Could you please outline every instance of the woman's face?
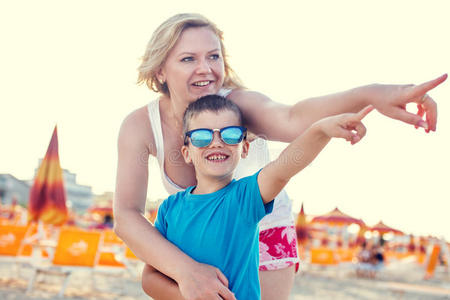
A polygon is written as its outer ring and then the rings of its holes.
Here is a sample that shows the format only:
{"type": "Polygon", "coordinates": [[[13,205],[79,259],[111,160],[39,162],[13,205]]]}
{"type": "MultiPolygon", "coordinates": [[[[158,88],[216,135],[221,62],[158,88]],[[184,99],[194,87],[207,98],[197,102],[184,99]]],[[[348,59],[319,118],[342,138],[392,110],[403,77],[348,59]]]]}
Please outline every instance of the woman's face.
{"type": "Polygon", "coordinates": [[[169,53],[165,63],[158,75],[158,79],[167,83],[171,99],[174,100],[192,102],[202,96],[217,93],[223,84],[224,78],[224,65],[220,43],[218,38],[212,30],[207,27],[193,27],[184,30],[177,42],[169,53]]]}

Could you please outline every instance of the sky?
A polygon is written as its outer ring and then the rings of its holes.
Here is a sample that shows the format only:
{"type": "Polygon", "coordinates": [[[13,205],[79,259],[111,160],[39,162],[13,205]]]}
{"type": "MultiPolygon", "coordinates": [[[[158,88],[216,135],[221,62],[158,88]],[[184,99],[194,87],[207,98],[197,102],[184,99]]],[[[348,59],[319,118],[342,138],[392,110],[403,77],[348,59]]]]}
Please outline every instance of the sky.
{"type": "MultiPolygon", "coordinates": [[[[0,23],[2,42],[0,53],[0,173],[9,173],[24,181],[32,178],[39,159],[44,157],[55,123],[58,127],[60,159],[62,167],[77,174],[78,183],[91,186],[96,194],[114,190],[117,155],[117,137],[119,128],[126,114],[158,97],[144,86],[136,86],[137,68],[151,34],[161,22],[178,12],[202,12],[224,31],[225,42],[232,66],[248,88],[264,93],[277,102],[292,104],[303,99],[337,92],[371,83],[418,84],[450,71],[450,25],[448,15],[450,8],[448,1],[275,1],[228,1],[221,6],[209,1],[105,1],[18,0],[0,2],[0,23]]],[[[428,94],[438,102],[439,114],[437,132],[427,134],[413,127],[372,112],[364,121],[368,130],[367,135],[359,144],[352,146],[343,141],[333,140],[311,165],[291,180],[286,189],[293,201],[294,212],[303,203],[307,214],[324,214],[335,207],[372,225],[380,220],[407,233],[443,236],[450,241],[450,187],[449,180],[450,80],[428,94]]],[[[149,198],[154,199],[166,196],[161,184],[157,165],[154,159],[150,164],[149,198]]],[[[269,143],[273,159],[286,146],[281,143],[269,143]]]]}

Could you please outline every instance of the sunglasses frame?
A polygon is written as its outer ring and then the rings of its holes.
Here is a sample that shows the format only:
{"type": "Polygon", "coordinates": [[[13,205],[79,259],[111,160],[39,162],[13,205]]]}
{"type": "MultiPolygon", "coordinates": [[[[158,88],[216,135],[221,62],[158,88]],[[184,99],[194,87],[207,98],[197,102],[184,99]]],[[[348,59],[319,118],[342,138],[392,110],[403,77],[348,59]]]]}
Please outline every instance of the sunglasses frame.
{"type": "Polygon", "coordinates": [[[228,126],[220,129],[199,128],[191,130],[185,133],[184,145],[188,145],[189,141],[188,142],[188,138],[191,139],[191,135],[196,131],[201,130],[205,130],[211,133],[212,137],[209,143],[206,145],[202,147],[198,147],[193,144],[193,146],[197,147],[198,148],[203,148],[209,146],[212,142],[214,138],[214,134],[217,130],[219,133],[220,138],[225,144],[230,145],[236,145],[247,138],[247,128],[246,128],[242,126],[228,126]],[[230,128],[239,128],[242,132],[242,136],[240,140],[235,144],[230,144],[225,141],[222,137],[222,132],[227,129],[229,129],[230,128]]]}

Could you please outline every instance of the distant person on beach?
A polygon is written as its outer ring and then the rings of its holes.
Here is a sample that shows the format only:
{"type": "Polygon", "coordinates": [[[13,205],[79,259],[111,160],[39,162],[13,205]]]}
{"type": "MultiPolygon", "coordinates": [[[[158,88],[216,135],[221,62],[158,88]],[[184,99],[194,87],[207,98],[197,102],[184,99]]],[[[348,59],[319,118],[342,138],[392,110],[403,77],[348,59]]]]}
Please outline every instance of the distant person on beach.
{"type": "MultiPolygon", "coordinates": [[[[266,140],[291,142],[318,120],[333,115],[359,111],[370,104],[384,115],[433,132],[436,128],[437,105],[427,93],[446,79],[446,75],[419,85],[391,85],[373,84],[334,94],[303,100],[291,106],[278,103],[260,93],[247,90],[235,74],[228,63],[221,31],[210,21],[200,14],[178,14],[163,22],[155,31],[148,45],[139,70],[139,81],[160,94],[158,98],[128,115],[121,126],[118,142],[118,161],[116,190],[114,199],[115,231],[142,261],[151,265],[174,280],[185,299],[211,299],[210,295],[227,299],[233,299],[222,272],[215,267],[197,262],[165,239],[144,216],[148,182],[148,160],[151,155],[158,159],[162,181],[168,192],[173,194],[197,183],[193,166],[185,163],[180,151],[183,144],[182,116],[187,106],[202,96],[219,93],[237,104],[243,113],[246,127],[251,132],[261,137],[252,142],[247,159],[241,160],[235,173],[236,179],[252,174],[269,162],[266,140]],[[407,112],[405,108],[407,103],[416,103],[420,109],[418,114],[407,112]]],[[[275,199],[272,213],[265,216],[260,223],[260,276],[262,300],[287,300],[293,284],[295,268],[298,264],[297,248],[291,202],[283,190],[275,199]],[[276,251],[283,249],[282,254],[276,251]]],[[[144,290],[148,282],[150,268],[144,268],[143,279],[144,290]]]]}
{"type": "Polygon", "coordinates": [[[113,218],[110,214],[106,214],[103,218],[103,219],[102,223],[100,223],[90,226],[90,229],[112,229],[114,225],[113,218]]]}
{"type": "MultiPolygon", "coordinates": [[[[246,138],[247,130],[243,125],[243,118],[238,106],[230,100],[218,95],[209,95],[199,99],[188,106],[183,119],[184,143],[181,152],[186,163],[194,166],[197,181],[196,185],[171,196],[163,202],[159,208],[155,225],[161,234],[181,250],[197,261],[215,266],[228,278],[228,287],[235,295],[236,299],[260,299],[260,287],[258,275],[259,264],[258,260],[258,223],[264,216],[272,211],[273,200],[292,177],[308,165],[320,152],[333,137],[343,138],[355,145],[365,134],[365,128],[360,121],[374,108],[370,106],[355,114],[350,113],[322,119],[313,124],[284,150],[277,159],[252,175],[238,180],[233,179],[234,172],[240,159],[246,158],[249,148],[249,143],[246,138]]],[[[145,290],[153,299],[183,299],[177,286],[172,280],[154,268],[147,276],[148,284],[145,290]]]]}

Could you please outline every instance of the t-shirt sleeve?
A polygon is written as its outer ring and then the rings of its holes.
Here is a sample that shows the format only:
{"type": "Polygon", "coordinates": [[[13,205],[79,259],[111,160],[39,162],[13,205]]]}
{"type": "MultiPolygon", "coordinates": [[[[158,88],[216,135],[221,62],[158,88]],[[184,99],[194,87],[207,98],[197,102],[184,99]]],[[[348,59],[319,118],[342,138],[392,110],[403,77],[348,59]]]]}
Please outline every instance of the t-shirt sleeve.
{"type": "Polygon", "coordinates": [[[166,199],[167,200],[163,201],[159,207],[157,214],[157,215],[154,226],[155,226],[158,231],[165,237],[167,236],[167,228],[166,215],[168,207],[168,200],[166,199]]]}
{"type": "Polygon", "coordinates": [[[251,223],[256,223],[260,221],[265,215],[271,213],[273,208],[273,200],[265,205],[261,196],[259,186],[257,180],[260,171],[259,171],[252,176],[244,177],[237,181],[238,186],[236,190],[237,192],[236,198],[238,202],[240,213],[245,219],[251,223]]]}

